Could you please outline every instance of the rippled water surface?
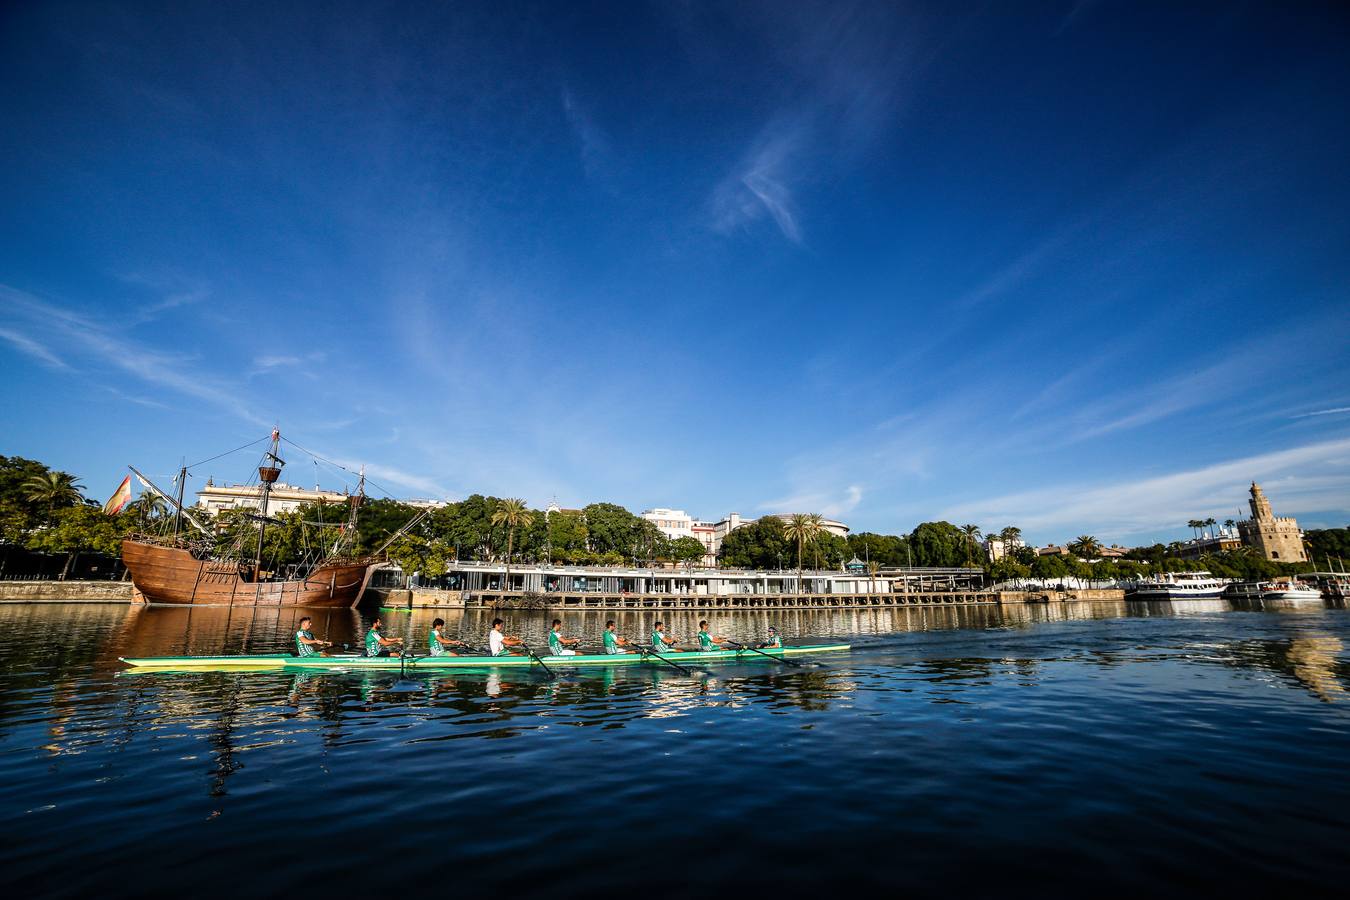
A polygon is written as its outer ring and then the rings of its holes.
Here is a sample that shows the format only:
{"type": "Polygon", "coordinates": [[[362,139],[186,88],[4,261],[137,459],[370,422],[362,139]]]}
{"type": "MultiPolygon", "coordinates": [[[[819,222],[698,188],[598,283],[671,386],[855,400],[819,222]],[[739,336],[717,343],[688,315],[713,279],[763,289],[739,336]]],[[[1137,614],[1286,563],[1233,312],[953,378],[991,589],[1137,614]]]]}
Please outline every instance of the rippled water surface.
{"type": "MultiPolygon", "coordinates": [[[[0,622],[0,882],[43,896],[259,895],[304,890],[335,894],[409,892],[469,896],[696,895],[731,890],[828,897],[831,888],[871,887],[914,894],[1044,896],[1047,891],[1163,894],[1342,889],[1350,868],[1350,612],[1343,609],[1236,610],[1217,602],[808,613],[720,615],[713,630],[745,638],[776,622],[792,643],[847,637],[856,649],[798,669],[765,660],[686,674],[650,666],[562,672],[551,682],[536,669],[433,676],[250,673],[126,674],[116,657],[277,650],[294,627],[292,612],[138,609],[115,606],[2,606],[0,622]]],[[[315,632],[351,642],[363,626],[358,613],[318,613],[315,632]]],[[[390,630],[423,644],[433,613],[384,613],[390,630]]],[[[541,639],[548,614],[516,613],[507,629],[541,639]]],[[[598,635],[604,616],[582,612],[565,618],[570,634],[598,635]]],[[[486,621],[476,613],[447,617],[452,632],[480,636],[486,621]]],[[[621,632],[644,634],[651,616],[620,617],[621,632]]],[[[669,616],[675,635],[692,636],[695,616],[669,616]]]]}

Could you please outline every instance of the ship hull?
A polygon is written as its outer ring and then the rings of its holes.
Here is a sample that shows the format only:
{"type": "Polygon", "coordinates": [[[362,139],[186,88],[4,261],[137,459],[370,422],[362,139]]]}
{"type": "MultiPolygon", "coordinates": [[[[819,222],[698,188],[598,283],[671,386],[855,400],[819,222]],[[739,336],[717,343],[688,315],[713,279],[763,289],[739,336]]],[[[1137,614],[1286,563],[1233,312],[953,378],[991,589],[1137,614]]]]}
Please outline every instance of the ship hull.
{"type": "Polygon", "coordinates": [[[148,603],[169,605],[351,608],[361,599],[375,566],[371,563],[348,562],[319,566],[305,578],[257,582],[247,579],[237,563],[212,559],[198,559],[186,550],[128,539],[123,542],[122,557],[134,585],[148,603]]]}

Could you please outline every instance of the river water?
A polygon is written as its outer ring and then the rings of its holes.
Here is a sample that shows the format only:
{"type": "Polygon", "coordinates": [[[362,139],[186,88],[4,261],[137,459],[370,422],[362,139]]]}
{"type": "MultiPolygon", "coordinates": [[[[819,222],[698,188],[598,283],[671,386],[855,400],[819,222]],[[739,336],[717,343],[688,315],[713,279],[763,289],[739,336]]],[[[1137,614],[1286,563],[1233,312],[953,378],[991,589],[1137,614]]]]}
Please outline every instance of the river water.
{"type": "MultiPolygon", "coordinates": [[[[1042,896],[1067,890],[1139,896],[1341,890],[1350,871],[1350,611],[1335,608],[1239,610],[1217,601],[717,615],[714,631],[747,639],[775,622],[792,643],[848,638],[855,650],[797,669],[764,660],[689,675],[651,666],[563,672],[551,682],[536,669],[429,676],[252,673],[126,674],[117,657],[277,650],[294,627],[294,613],[49,605],[0,607],[0,882],[39,896],[246,896],[294,891],[536,896],[697,895],[730,890],[805,897],[862,888],[930,895],[1042,896]]],[[[315,631],[339,643],[355,640],[371,611],[316,613],[315,631]]],[[[423,644],[433,613],[384,613],[389,631],[423,644]]],[[[510,614],[507,629],[541,640],[549,613],[510,614]]],[[[445,614],[450,631],[480,638],[487,621],[481,613],[445,614]]],[[[596,636],[604,614],[566,614],[568,633],[596,636]]],[[[651,615],[616,613],[622,632],[645,635],[651,615]]],[[[692,636],[696,616],[668,615],[674,635],[692,636]]]]}

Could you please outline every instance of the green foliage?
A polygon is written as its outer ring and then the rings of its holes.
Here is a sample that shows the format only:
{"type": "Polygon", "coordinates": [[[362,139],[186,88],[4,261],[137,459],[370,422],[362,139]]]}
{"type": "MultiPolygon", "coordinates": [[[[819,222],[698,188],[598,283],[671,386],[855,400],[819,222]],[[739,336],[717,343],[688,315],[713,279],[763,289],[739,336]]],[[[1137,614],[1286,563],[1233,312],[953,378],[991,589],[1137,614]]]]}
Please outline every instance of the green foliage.
{"type": "Polygon", "coordinates": [[[791,564],[795,557],[795,542],[790,542],[785,534],[783,521],[773,516],[766,516],[750,524],[744,525],[725,536],[720,549],[720,563],[730,567],[757,569],[776,569],[791,564]]]}
{"type": "Polygon", "coordinates": [[[1305,535],[1309,558],[1317,568],[1326,568],[1328,558],[1335,560],[1350,560],[1350,527],[1343,528],[1317,529],[1308,531],[1305,535]]]}
{"type": "Polygon", "coordinates": [[[963,531],[950,523],[945,521],[923,523],[916,527],[909,537],[909,542],[912,548],[915,566],[942,567],[959,567],[967,564],[969,539],[963,531]]]}
{"type": "Polygon", "coordinates": [[[686,563],[695,563],[703,559],[706,554],[706,549],[702,541],[692,536],[684,536],[669,542],[670,558],[677,562],[686,563]]]}
{"type": "Polygon", "coordinates": [[[866,532],[848,535],[845,540],[848,556],[864,560],[885,568],[895,568],[907,566],[909,562],[909,547],[907,538],[893,535],[885,535],[866,532]]]}

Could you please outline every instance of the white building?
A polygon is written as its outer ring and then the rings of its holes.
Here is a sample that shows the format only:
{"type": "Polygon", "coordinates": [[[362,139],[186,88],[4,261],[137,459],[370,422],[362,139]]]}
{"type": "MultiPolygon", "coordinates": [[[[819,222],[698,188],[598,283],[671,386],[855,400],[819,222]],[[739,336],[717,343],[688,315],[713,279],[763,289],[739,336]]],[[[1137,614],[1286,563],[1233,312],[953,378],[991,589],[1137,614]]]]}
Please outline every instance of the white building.
{"type": "Polygon", "coordinates": [[[672,540],[682,537],[694,537],[694,531],[695,519],[683,510],[663,508],[655,508],[641,512],[640,517],[652,522],[665,535],[672,540]]]}
{"type": "Polygon", "coordinates": [[[1011,554],[1014,550],[1027,546],[1025,542],[1019,538],[1007,541],[997,537],[990,537],[985,540],[984,547],[987,556],[990,561],[996,561],[1011,554]]]}
{"type": "MultiPolygon", "coordinates": [[[[821,526],[825,532],[841,537],[847,537],[850,531],[849,527],[845,524],[839,521],[821,518],[821,526]]],[[[793,514],[789,513],[773,514],[785,523],[791,520],[793,514]]]]}
{"type": "MultiPolygon", "coordinates": [[[[224,510],[242,508],[261,509],[261,492],[258,485],[215,485],[209,479],[206,486],[197,492],[198,500],[196,506],[214,517],[224,510]]],[[[302,505],[320,501],[337,504],[345,504],[349,498],[349,494],[315,488],[311,490],[277,482],[273,486],[269,500],[268,512],[273,514],[293,511],[302,505]]]]}
{"type": "MultiPolygon", "coordinates": [[[[715,566],[723,541],[733,530],[755,523],[755,519],[743,519],[736,511],[715,522],[696,519],[683,510],[664,508],[653,508],[640,513],[641,517],[653,523],[667,538],[695,537],[703,543],[706,550],[704,565],[715,566]]],[[[849,533],[849,527],[841,522],[826,519],[821,522],[825,531],[843,537],[849,533]]],[[[774,514],[785,522],[791,518],[791,514],[774,514]]]]}

